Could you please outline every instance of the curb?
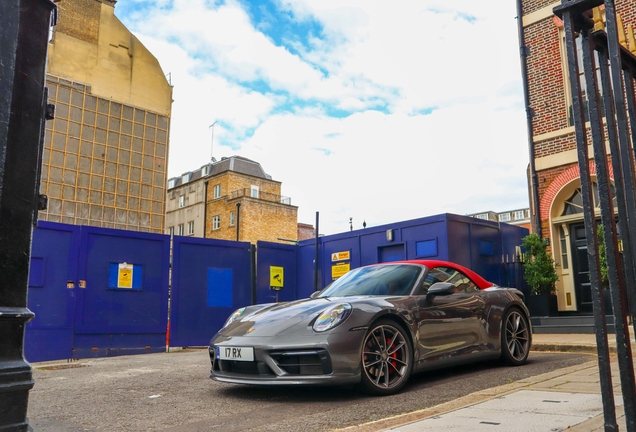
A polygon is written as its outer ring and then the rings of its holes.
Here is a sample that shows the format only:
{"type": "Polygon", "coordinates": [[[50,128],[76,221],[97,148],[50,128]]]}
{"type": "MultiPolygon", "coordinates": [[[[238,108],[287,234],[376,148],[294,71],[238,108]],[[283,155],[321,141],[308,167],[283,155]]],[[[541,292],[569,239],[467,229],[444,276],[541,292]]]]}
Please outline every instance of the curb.
{"type": "MultiPolygon", "coordinates": [[[[566,353],[570,352],[579,353],[587,353],[597,355],[597,349],[596,345],[571,344],[541,343],[533,343],[530,351],[538,351],[561,352],[566,353]]],[[[610,345],[609,350],[610,354],[616,354],[616,347],[610,345]]]]}
{"type": "MultiPolygon", "coordinates": [[[[362,424],[334,430],[340,432],[378,432],[415,422],[461,409],[489,400],[515,392],[526,387],[564,375],[597,366],[595,359],[591,361],[527,378],[519,381],[479,391],[454,400],[431,407],[362,424]]],[[[533,350],[540,351],[550,351],[546,348],[559,348],[563,345],[541,344],[538,350],[533,344],[533,350]]],[[[584,352],[596,353],[595,347],[588,347],[581,345],[572,345],[571,347],[587,348],[584,352]]],[[[575,352],[558,349],[554,349],[558,352],[575,352]]]]}

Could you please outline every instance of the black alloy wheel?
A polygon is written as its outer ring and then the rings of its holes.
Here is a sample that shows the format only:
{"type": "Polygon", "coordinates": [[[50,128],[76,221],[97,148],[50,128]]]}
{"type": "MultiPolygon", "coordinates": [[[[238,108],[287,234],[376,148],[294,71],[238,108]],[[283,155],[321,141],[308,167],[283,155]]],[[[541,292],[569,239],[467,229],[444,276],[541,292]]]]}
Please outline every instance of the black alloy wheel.
{"type": "Polygon", "coordinates": [[[511,308],[506,313],[502,323],[501,346],[501,357],[506,363],[516,366],[525,364],[527,360],[530,348],[530,329],[526,315],[517,308],[511,308]]]}
{"type": "Polygon", "coordinates": [[[361,358],[362,370],[361,386],[368,392],[377,395],[388,395],[396,393],[405,385],[412,371],[413,361],[412,349],[408,338],[405,332],[400,326],[389,320],[382,320],[373,324],[364,339],[361,358]]]}

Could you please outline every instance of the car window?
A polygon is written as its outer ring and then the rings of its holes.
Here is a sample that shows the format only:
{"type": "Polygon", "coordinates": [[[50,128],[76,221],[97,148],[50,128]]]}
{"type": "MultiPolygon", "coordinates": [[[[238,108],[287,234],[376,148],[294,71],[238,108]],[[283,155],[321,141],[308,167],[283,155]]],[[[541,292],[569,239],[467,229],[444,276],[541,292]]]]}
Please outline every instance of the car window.
{"type": "Polygon", "coordinates": [[[376,265],[367,267],[363,267],[352,270],[334,282],[320,293],[318,297],[338,297],[364,295],[386,296],[389,295],[409,295],[413,285],[421,271],[421,266],[403,264],[399,265],[390,264],[392,265],[376,265]]]}
{"type": "Polygon", "coordinates": [[[430,269],[421,283],[420,286],[416,292],[416,295],[425,295],[432,284],[439,282],[447,282],[449,278],[448,274],[439,268],[430,269]]]}
{"type": "Polygon", "coordinates": [[[456,288],[456,292],[467,292],[478,291],[479,289],[474,282],[473,282],[464,274],[458,270],[450,268],[438,267],[437,269],[441,270],[448,275],[448,279],[444,282],[448,282],[454,284],[456,288]]]}
{"type": "Polygon", "coordinates": [[[432,284],[439,282],[443,282],[452,283],[456,288],[455,292],[465,292],[478,291],[479,289],[476,284],[469,279],[465,274],[457,270],[445,267],[435,267],[437,268],[430,269],[421,283],[420,287],[416,290],[416,295],[425,295],[432,284]]]}

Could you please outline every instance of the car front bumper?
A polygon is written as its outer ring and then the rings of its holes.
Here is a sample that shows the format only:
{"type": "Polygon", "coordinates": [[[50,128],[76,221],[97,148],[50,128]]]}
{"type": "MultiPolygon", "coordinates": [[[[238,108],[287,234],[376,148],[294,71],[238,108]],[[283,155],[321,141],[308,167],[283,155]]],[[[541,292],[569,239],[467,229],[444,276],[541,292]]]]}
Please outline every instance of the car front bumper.
{"type": "Polygon", "coordinates": [[[360,382],[360,355],[362,332],[349,332],[336,335],[318,335],[311,337],[284,337],[284,344],[280,343],[280,338],[262,337],[239,337],[225,338],[221,336],[215,338],[209,348],[211,367],[210,377],[216,381],[243,384],[268,385],[339,385],[354,384],[360,382]],[[221,360],[216,358],[216,346],[249,347],[254,348],[254,361],[221,360]]]}

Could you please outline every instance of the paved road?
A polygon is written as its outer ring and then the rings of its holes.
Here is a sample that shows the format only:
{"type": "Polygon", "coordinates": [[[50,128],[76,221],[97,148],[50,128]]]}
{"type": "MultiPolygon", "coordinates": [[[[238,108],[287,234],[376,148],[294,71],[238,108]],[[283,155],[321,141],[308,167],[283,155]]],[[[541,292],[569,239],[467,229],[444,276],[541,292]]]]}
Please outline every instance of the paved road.
{"type": "Polygon", "coordinates": [[[36,431],[57,432],[102,431],[219,431],[228,432],[249,430],[255,432],[280,431],[324,431],[358,424],[436,405],[477,391],[592,360],[590,355],[532,352],[527,366],[515,368],[485,363],[415,376],[401,394],[388,397],[370,397],[353,389],[327,388],[265,388],[217,383],[209,379],[209,358],[206,350],[193,350],[164,354],[155,354],[88,360],[55,366],[34,364],[35,387],[30,394],[28,415],[30,423],[36,431]]]}

